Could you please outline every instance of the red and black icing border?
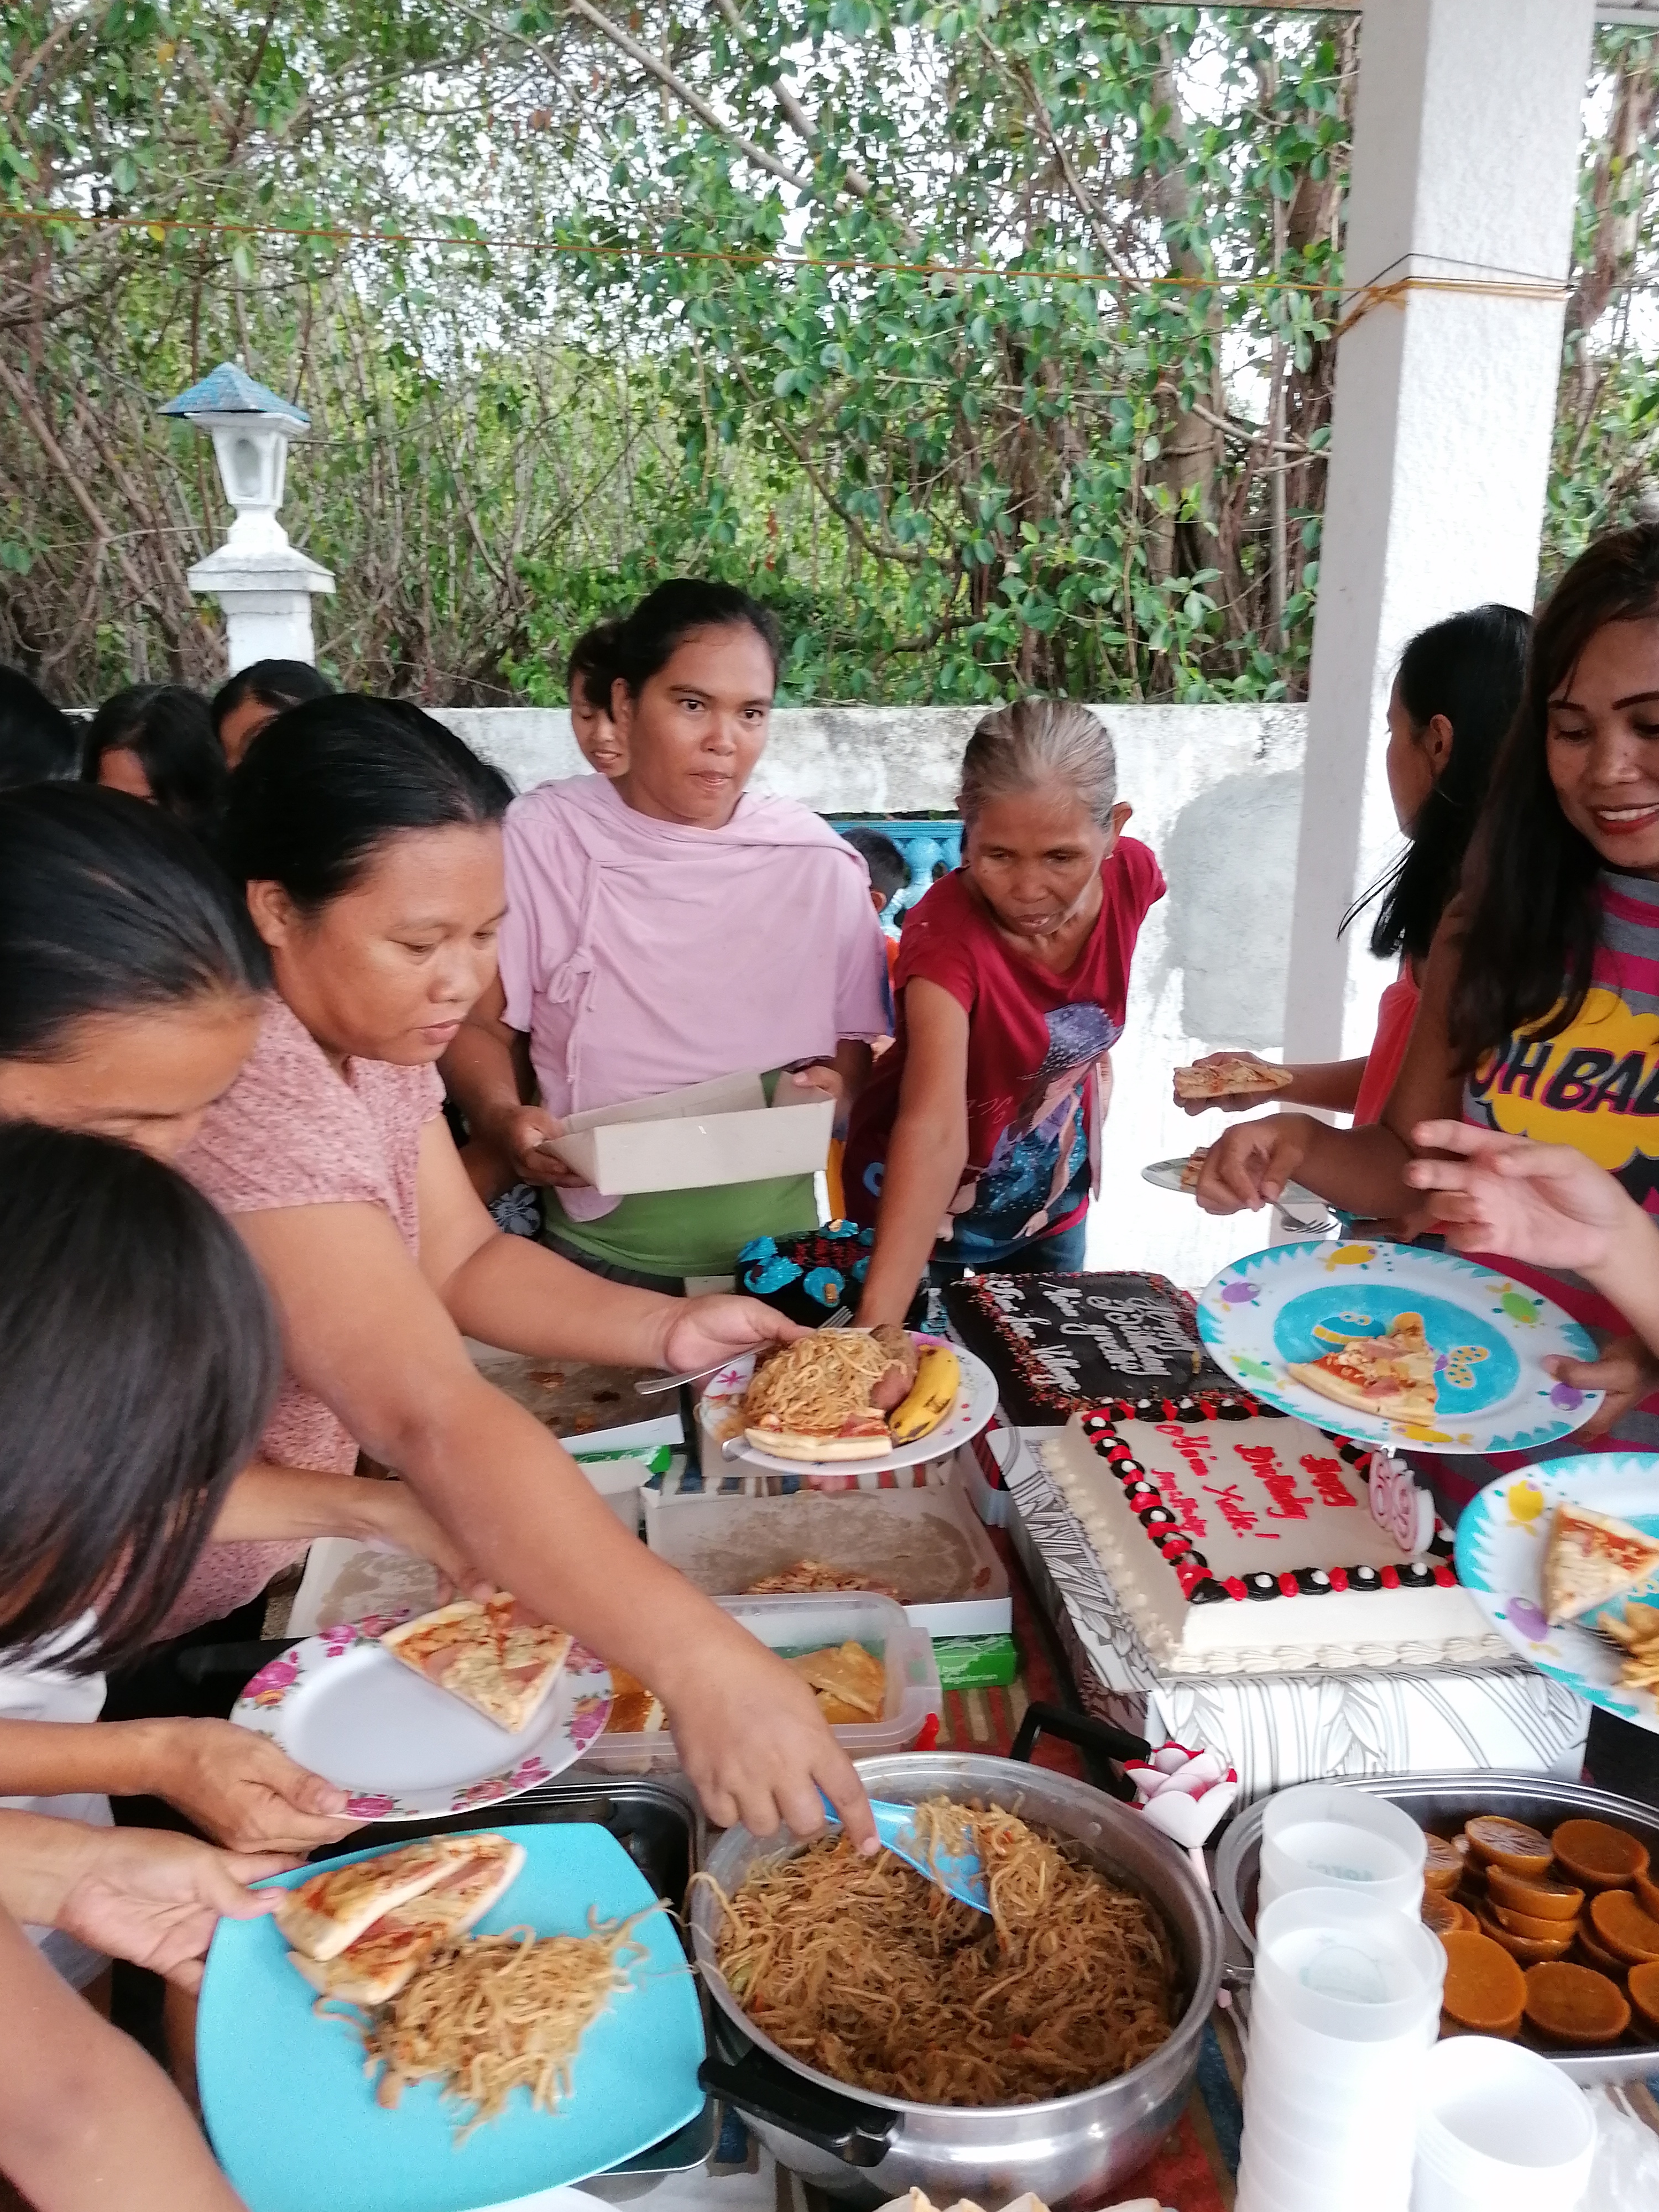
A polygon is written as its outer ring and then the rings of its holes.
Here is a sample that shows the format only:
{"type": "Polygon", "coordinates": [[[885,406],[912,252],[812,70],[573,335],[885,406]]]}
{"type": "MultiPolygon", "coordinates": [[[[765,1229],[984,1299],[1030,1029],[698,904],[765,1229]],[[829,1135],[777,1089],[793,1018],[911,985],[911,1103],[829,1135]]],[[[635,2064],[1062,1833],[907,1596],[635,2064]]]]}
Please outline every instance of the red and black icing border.
{"type": "MultiPolygon", "coordinates": [[[[971,1322],[994,1340],[997,1354],[1006,1360],[1030,1410],[1053,1414],[1061,1424],[1086,1402],[1057,1386],[1037,1361],[1027,1343],[1014,1332],[1007,1317],[977,1281],[969,1279],[946,1291],[946,1303],[959,1329],[963,1325],[962,1306],[971,1308],[971,1322]]],[[[1098,1397],[1087,1401],[1089,1410],[1105,1414],[1110,1420],[1146,1419],[1196,1424],[1282,1417],[1282,1409],[1262,1401],[1224,1378],[1204,1389],[1174,1395],[1098,1397]]],[[[1163,1276],[1146,1273],[1139,1279],[1165,1299],[1187,1325],[1194,1351],[1213,1368],[1197,1328],[1195,1300],[1163,1276]]],[[[1075,1282],[1081,1278],[1060,1276],[1053,1279],[1075,1282]]],[[[970,1331],[963,1331],[964,1339],[973,1348],[970,1331]]]]}
{"type": "MultiPolygon", "coordinates": [[[[1453,1535],[1438,1517],[1425,1556],[1401,1565],[1340,1567],[1217,1577],[1206,1557],[1182,1530],[1176,1515],[1165,1503],[1157,1482],[1121,1438],[1107,1408],[1084,1411],[1079,1417],[1085,1435],[1120,1483],[1148,1539],[1175,1571],[1188,1603],[1201,1605],[1228,1601],[1261,1601],[1286,1597],[1316,1597],[1335,1592],[1426,1589],[1455,1586],[1453,1535]]],[[[1351,1467],[1367,1467],[1374,1448],[1319,1431],[1351,1467]]]]}

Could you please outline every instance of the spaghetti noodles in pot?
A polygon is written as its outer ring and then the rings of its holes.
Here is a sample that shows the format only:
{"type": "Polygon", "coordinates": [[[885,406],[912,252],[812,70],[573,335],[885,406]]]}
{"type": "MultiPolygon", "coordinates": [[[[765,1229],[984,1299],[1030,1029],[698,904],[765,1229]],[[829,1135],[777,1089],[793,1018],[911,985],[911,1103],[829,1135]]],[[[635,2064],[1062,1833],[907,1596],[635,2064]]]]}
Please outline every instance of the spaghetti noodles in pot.
{"type": "Polygon", "coordinates": [[[742,1401],[742,1419],[750,1427],[769,1417],[785,1431],[805,1434],[833,1433],[850,1417],[870,1407],[872,1389],[892,1364],[891,1355],[867,1333],[848,1330],[819,1331],[793,1342],[757,1366],[742,1401]]]}
{"type": "Polygon", "coordinates": [[[1178,1967],[1169,1934],[1153,1905],[1007,1813],[933,1800],[917,1807],[915,1825],[930,1851],[975,1850],[986,1868],[991,1917],[959,1902],[889,1854],[861,1859],[843,1836],[755,1866],[730,1897],[711,1881],[722,1905],[715,1955],[730,1988],[758,2030],[793,2058],[850,2087],[915,2103],[960,2106],[1029,2103],[1079,2093],[1112,2080],[1153,2054],[1171,2034],[1179,2009],[1178,1967]]]}
{"type": "MultiPolygon", "coordinates": [[[[590,1936],[538,1937],[527,1927],[486,1936],[463,1936],[438,1952],[390,2002],[354,2020],[364,2042],[366,2070],[380,2073],[376,2101],[394,2107],[405,2084],[436,2081],[444,2103],[459,2112],[458,2147],[478,2127],[501,2116],[518,2087],[528,2090],[533,2107],[553,2113],[570,2094],[572,2069],[583,2033],[617,1993],[632,1987],[632,1969],[647,1952],[631,1933],[643,1912],[620,1923],[596,1925],[590,1936]]],[[[325,2002],[317,2010],[338,2010],[338,2004],[325,2002]]]]}

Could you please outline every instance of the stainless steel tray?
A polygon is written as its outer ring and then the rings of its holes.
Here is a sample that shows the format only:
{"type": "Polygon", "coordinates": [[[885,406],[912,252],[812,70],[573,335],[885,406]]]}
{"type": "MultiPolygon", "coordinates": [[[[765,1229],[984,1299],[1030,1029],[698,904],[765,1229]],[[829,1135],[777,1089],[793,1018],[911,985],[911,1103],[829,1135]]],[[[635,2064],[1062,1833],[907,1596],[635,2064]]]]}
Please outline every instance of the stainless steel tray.
{"type": "MultiPolygon", "coordinates": [[[[416,1835],[517,1825],[580,1821],[605,1826],[620,1841],[653,1888],[682,1916],[691,1875],[703,1865],[708,1831],[690,1786],[678,1778],[574,1778],[545,1785],[524,1796],[435,1821],[369,1826],[347,1838],[347,1848],[410,1842],[416,1835]]],[[[720,2107],[710,2096],[699,2114],[683,2129],[623,2164],[581,2183],[584,2192],[620,2204],[643,2195],[669,2175],[701,2169],[713,2154],[720,2136],[720,2107]]],[[[710,2013],[699,1984],[706,2029],[710,2013]]]]}
{"type": "MultiPolygon", "coordinates": [[[[1624,1826],[1647,1844],[1659,1862],[1659,1809],[1603,1791],[1540,1775],[1496,1771],[1437,1773],[1405,1777],[1332,1777],[1332,1785],[1367,1790],[1397,1804],[1425,1828],[1454,1834],[1469,1817],[1480,1814],[1503,1814],[1549,1832],[1572,1815],[1598,1817],[1624,1826]]],[[[1244,1811],[1226,1829],[1217,1852],[1213,1887],[1230,1934],[1228,1980],[1245,1987],[1251,1978],[1261,1838],[1266,1801],[1262,1799],[1244,1811]]],[[[1620,2044],[1595,2051],[1563,2052],[1535,2045],[1572,2080],[1590,2087],[1659,2077],[1659,2042],[1641,2039],[1635,2023],[1620,2044]]]]}

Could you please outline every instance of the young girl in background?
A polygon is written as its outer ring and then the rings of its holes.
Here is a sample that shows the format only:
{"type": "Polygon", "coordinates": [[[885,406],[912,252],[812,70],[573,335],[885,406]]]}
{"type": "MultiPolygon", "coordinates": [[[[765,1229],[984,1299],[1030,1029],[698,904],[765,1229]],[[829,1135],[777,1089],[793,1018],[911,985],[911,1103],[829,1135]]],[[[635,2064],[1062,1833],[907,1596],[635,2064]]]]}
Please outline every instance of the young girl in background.
{"type": "MultiPolygon", "coordinates": [[[[1273,1093],[1275,1105],[1317,1108],[1352,1115],[1358,1125],[1378,1120],[1404,1059],[1419,1002],[1422,971],[1445,908],[1454,895],[1497,755],[1520,702],[1531,622],[1521,611],[1490,603],[1450,617],[1416,635],[1402,654],[1389,701],[1386,771],[1396,820],[1408,840],[1405,852],[1384,878],[1344,918],[1345,931],[1371,902],[1382,901],[1369,943],[1373,957],[1398,963],[1398,975],[1382,993],[1372,1049],[1364,1060],[1290,1066],[1291,1083],[1273,1093]]],[[[1252,1111],[1265,1103],[1260,1091],[1196,1101],[1176,1100],[1191,1115],[1217,1106],[1227,1113],[1252,1111]]]]}
{"type": "Polygon", "coordinates": [[[615,649],[619,623],[612,618],[592,625],[576,641],[567,664],[567,684],[573,733],[584,758],[597,773],[613,779],[628,772],[628,753],[611,711],[615,649]]]}
{"type": "Polygon", "coordinates": [[[213,696],[210,711],[228,763],[234,769],[259,731],[289,707],[332,694],[334,688],[310,663],[270,658],[249,665],[231,676],[213,696]]]}
{"type": "Polygon", "coordinates": [[[94,718],[87,740],[82,771],[85,780],[156,805],[201,836],[211,837],[222,805],[228,772],[226,760],[206,701],[184,686],[140,685],[124,690],[105,702],[94,718]]]}
{"type": "Polygon", "coordinates": [[[1132,954],[1144,916],[1166,887],[1151,849],[1121,835],[1132,811],[1117,795],[1115,750],[1104,726],[1080,705],[1031,699],[998,711],[980,722],[964,753],[958,805],[963,821],[963,863],[907,912],[896,973],[896,1038],[854,1106],[843,1170],[848,1212],[876,1230],[859,1324],[901,1323],[931,1261],[936,1269],[1074,1272],[1083,1265],[1087,1209],[1097,1182],[1100,1129],[1110,1097],[1109,1052],[1124,1029],[1132,954]]]}

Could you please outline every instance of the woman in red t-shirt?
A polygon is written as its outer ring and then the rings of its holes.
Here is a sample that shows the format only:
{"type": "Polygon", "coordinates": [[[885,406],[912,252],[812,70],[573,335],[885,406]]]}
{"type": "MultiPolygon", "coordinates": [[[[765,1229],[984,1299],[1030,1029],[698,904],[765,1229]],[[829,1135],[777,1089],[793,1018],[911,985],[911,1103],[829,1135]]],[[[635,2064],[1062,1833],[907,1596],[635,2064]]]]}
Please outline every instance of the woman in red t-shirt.
{"type": "Polygon", "coordinates": [[[970,738],[962,770],[963,863],[907,913],[896,972],[896,1039],[854,1106],[843,1170],[848,1212],[877,1231],[860,1311],[860,1325],[902,1321],[930,1261],[935,1280],[961,1272],[1073,1272],[1082,1265],[1086,1209],[1097,1183],[1100,1125],[1109,1097],[1109,1051],[1123,1030],[1132,953],[1144,915],[1166,888],[1152,852],[1121,834],[1132,810],[1117,798],[1115,751],[1108,731],[1084,706],[1031,699],[987,715],[970,738]]]}
{"type": "MultiPolygon", "coordinates": [[[[1498,749],[1519,706],[1531,620],[1518,610],[1494,603],[1455,615],[1416,635],[1402,653],[1388,706],[1387,778],[1397,821],[1409,842],[1395,865],[1344,917],[1344,930],[1376,899],[1382,902],[1369,941],[1374,957],[1399,962],[1398,975],[1382,994],[1374,1039],[1368,1056],[1342,1062],[1291,1066],[1291,1083],[1273,1093],[1273,1105],[1318,1108],[1352,1115],[1356,1127],[1377,1123],[1404,1060],[1419,999],[1419,974],[1446,905],[1456,890],[1466,851],[1498,749]]],[[[1260,1090],[1201,1101],[1175,1100],[1190,1115],[1218,1107],[1227,1112],[1249,1111],[1264,1103],[1260,1090]]]]}

